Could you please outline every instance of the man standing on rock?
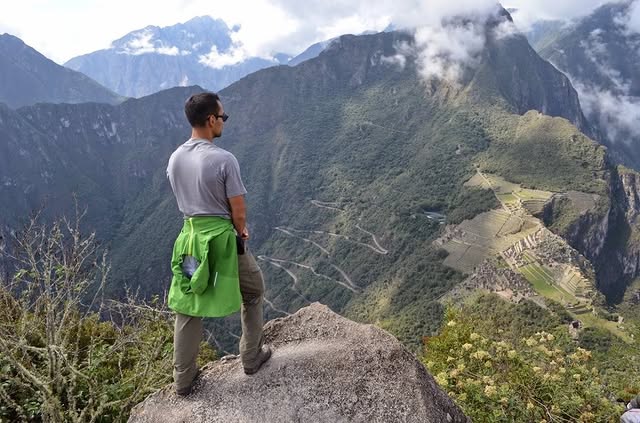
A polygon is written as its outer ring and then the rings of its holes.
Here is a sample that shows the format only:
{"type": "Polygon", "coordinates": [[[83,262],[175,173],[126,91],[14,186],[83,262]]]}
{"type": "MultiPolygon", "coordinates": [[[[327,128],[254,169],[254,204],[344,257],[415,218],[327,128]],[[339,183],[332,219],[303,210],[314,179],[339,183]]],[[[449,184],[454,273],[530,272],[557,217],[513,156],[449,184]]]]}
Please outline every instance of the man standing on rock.
{"type": "Polygon", "coordinates": [[[188,395],[199,372],[196,361],[202,336],[202,317],[223,317],[241,309],[242,335],[240,342],[240,356],[246,374],[254,374],[271,356],[271,349],[263,343],[263,305],[264,283],[262,274],[254,258],[243,246],[250,236],[246,226],[246,212],[244,196],[247,192],[241,180],[239,164],[233,154],[215,145],[212,141],[222,135],[224,124],[228,117],[217,94],[205,92],[191,96],[185,103],[185,114],[192,128],[191,138],[179,147],[170,157],[167,169],[167,174],[180,211],[184,214],[184,225],[175,243],[172,258],[172,270],[173,276],[168,299],[169,307],[176,312],[174,339],[174,377],[176,392],[180,395],[188,395]]]}

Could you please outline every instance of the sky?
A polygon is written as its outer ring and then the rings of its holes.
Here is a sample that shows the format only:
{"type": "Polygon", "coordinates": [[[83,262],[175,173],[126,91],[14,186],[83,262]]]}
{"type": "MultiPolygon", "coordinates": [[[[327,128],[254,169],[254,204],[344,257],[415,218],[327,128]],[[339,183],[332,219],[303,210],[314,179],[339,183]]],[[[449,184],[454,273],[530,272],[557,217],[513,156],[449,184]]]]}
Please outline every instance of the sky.
{"type": "MultiPolygon", "coordinates": [[[[397,25],[419,26],[428,25],[445,14],[472,10],[484,13],[495,5],[495,0],[255,0],[235,0],[227,2],[216,2],[209,0],[99,0],[2,0],[2,12],[0,16],[0,33],[6,32],[18,37],[51,59],[61,64],[73,57],[109,47],[111,42],[130,32],[150,25],[167,26],[186,21],[196,16],[208,15],[225,21],[229,26],[240,25],[241,29],[233,36],[246,55],[266,57],[275,52],[297,54],[313,43],[348,33],[359,33],[369,30],[382,30],[391,22],[397,25]]],[[[599,0],[510,0],[502,5],[520,9],[514,18],[520,27],[525,27],[537,19],[571,19],[588,14],[603,2],[599,0]]]]}

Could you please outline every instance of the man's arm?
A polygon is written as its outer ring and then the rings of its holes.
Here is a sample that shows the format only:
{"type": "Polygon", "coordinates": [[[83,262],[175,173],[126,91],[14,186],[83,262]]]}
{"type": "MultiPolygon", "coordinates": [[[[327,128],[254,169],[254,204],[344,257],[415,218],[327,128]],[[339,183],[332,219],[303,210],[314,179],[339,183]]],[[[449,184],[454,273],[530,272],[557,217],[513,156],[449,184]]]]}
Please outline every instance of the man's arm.
{"type": "Polygon", "coordinates": [[[240,234],[243,239],[248,239],[249,237],[248,231],[246,227],[246,207],[244,199],[244,195],[238,195],[228,199],[231,211],[231,216],[233,224],[238,234],[240,234]]]}

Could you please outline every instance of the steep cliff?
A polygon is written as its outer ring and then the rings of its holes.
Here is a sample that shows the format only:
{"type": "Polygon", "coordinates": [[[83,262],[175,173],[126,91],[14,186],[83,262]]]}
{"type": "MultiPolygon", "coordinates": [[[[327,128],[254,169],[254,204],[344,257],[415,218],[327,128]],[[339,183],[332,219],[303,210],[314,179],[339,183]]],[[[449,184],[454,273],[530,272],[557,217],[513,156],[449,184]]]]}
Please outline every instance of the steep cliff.
{"type": "Polygon", "coordinates": [[[640,174],[622,167],[618,167],[608,164],[608,170],[605,178],[608,184],[608,195],[596,198],[591,206],[586,209],[580,206],[580,200],[569,195],[556,196],[544,209],[544,223],[568,241],[571,245],[587,257],[595,265],[599,290],[605,294],[610,302],[617,302],[621,300],[627,287],[633,279],[640,275],[640,232],[637,223],[640,212],[640,174]]]}

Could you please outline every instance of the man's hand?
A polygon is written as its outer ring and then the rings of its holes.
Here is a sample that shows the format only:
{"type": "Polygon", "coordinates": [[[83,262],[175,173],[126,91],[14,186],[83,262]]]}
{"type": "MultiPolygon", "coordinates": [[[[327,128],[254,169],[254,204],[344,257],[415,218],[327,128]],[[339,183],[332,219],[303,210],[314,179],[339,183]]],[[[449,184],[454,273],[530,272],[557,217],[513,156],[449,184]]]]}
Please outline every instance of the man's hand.
{"type": "Polygon", "coordinates": [[[240,235],[242,239],[246,241],[247,240],[250,238],[248,229],[245,227],[241,233],[240,235]]]}
{"type": "Polygon", "coordinates": [[[245,240],[245,231],[248,240],[248,232],[246,228],[246,209],[243,195],[228,198],[231,211],[231,215],[232,221],[237,233],[245,240]]]}

